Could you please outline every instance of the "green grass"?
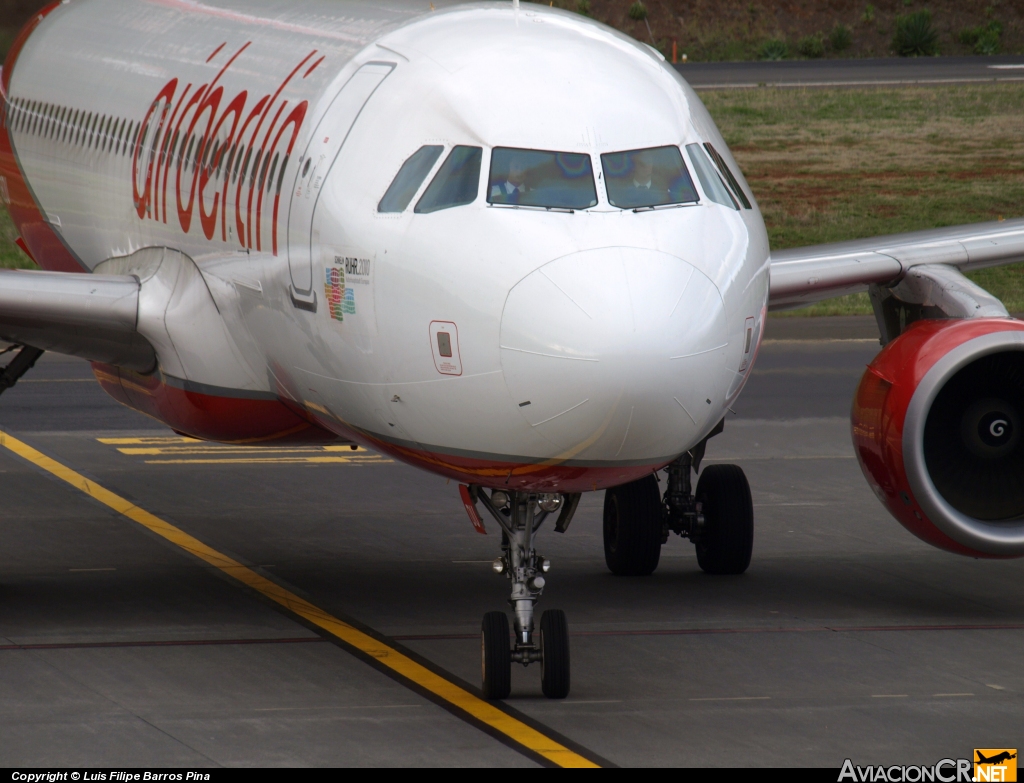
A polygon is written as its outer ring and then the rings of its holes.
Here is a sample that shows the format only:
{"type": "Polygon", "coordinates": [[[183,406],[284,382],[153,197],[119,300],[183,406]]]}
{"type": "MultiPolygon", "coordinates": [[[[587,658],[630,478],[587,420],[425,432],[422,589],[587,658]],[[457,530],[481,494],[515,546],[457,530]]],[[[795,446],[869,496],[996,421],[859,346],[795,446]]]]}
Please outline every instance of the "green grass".
{"type": "MultiPolygon", "coordinates": [[[[767,88],[702,93],[702,97],[730,145],[762,208],[773,250],[1024,215],[1024,84],[881,90],[783,90],[767,88]]],[[[1024,312],[1024,266],[1007,266],[968,275],[1000,298],[1011,312],[1024,312]]],[[[857,294],[781,315],[869,314],[871,310],[866,294],[857,294]]]]}
{"type": "Polygon", "coordinates": [[[7,210],[3,207],[0,211],[0,268],[13,269],[21,268],[36,269],[36,264],[15,243],[18,233],[7,210]]]}

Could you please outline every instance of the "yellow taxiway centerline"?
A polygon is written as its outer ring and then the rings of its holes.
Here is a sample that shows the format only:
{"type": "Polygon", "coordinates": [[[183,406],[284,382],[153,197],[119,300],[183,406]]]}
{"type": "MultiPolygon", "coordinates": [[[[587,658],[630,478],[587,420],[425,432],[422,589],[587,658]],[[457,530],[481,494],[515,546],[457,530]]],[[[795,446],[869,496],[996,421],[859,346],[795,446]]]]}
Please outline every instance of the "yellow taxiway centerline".
{"type": "Polygon", "coordinates": [[[355,464],[390,464],[393,460],[381,458],[369,458],[357,459],[333,456],[325,456],[323,457],[279,457],[257,458],[232,458],[228,457],[207,459],[155,459],[145,460],[145,464],[355,464]]]}
{"type": "Polygon", "coordinates": [[[432,671],[395,648],[340,620],[240,563],[218,552],[187,533],[90,480],[14,437],[0,431],[0,445],[219,570],[313,624],[407,680],[526,749],[561,767],[598,767],[595,763],[467,690],[432,671]]]}

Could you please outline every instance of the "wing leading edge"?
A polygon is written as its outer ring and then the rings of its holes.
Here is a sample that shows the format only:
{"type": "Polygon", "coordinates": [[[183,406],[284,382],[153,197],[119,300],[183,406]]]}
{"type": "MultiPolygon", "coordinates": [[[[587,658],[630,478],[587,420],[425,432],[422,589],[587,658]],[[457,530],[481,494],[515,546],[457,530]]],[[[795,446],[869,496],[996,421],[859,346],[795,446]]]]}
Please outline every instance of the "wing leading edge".
{"type": "Polygon", "coordinates": [[[153,347],[137,330],[140,284],[138,277],[126,275],[105,275],[15,270],[0,270],[0,340],[116,365],[147,373],[156,367],[156,357],[153,347]]]}
{"type": "MultiPolygon", "coordinates": [[[[939,271],[933,276],[930,271],[942,267],[964,271],[1024,261],[1024,218],[958,226],[791,249],[771,253],[769,310],[795,309],[825,299],[865,290],[869,286],[895,286],[902,283],[914,267],[928,267],[918,271],[917,278],[940,276],[938,287],[945,290],[953,283],[967,291],[975,289],[992,301],[996,300],[962,276],[939,271]]],[[[991,303],[982,301],[981,308],[988,308],[991,303]]],[[[985,315],[994,314],[986,309],[985,315]]]]}

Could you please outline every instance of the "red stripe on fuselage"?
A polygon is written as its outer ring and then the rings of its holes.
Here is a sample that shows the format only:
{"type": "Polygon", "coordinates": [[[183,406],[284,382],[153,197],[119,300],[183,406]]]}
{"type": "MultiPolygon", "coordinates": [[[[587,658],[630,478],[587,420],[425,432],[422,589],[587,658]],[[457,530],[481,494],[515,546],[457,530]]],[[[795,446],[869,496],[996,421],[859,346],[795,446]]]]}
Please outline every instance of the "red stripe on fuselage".
{"type": "Polygon", "coordinates": [[[515,462],[504,459],[485,459],[452,455],[431,451],[427,448],[413,448],[400,446],[367,436],[354,434],[351,438],[375,450],[392,456],[409,464],[463,483],[527,491],[572,493],[597,490],[628,483],[648,475],[663,467],[665,463],[623,466],[577,466],[554,460],[531,463],[515,462]]]}
{"type": "Polygon", "coordinates": [[[664,466],[663,462],[646,465],[578,466],[555,460],[529,462],[513,458],[457,456],[434,451],[427,447],[411,447],[387,441],[376,435],[304,410],[296,404],[279,399],[254,399],[206,394],[187,390],[164,382],[158,374],[145,375],[94,362],[93,371],[104,390],[124,405],[156,418],[179,433],[204,440],[234,443],[266,444],[335,442],[341,439],[355,442],[414,466],[462,483],[530,491],[567,493],[598,490],[636,480],[664,466]]]}
{"type": "Polygon", "coordinates": [[[0,85],[2,89],[2,106],[0,110],[0,174],[7,187],[2,189],[7,195],[5,204],[33,260],[44,269],[55,271],[77,272],[88,271],[70,251],[46,219],[23,175],[8,129],[8,117],[10,106],[8,100],[10,83],[19,55],[30,36],[47,15],[62,3],[57,0],[44,8],[23,27],[13,44],[4,63],[0,85]]]}
{"type": "Polygon", "coordinates": [[[145,375],[104,364],[92,363],[93,372],[104,390],[122,404],[155,418],[182,434],[205,440],[258,445],[262,443],[328,443],[338,441],[338,436],[324,429],[277,398],[256,399],[209,395],[180,388],[164,382],[158,374],[145,375]]]}
{"type": "Polygon", "coordinates": [[[475,484],[493,488],[517,489],[526,491],[571,493],[598,490],[630,482],[650,474],[667,464],[667,460],[641,465],[572,465],[562,458],[536,461],[499,455],[491,456],[470,456],[446,454],[423,445],[409,446],[386,440],[375,434],[354,427],[336,418],[326,409],[306,411],[324,428],[332,430],[342,437],[421,469],[467,484],[475,484]]]}

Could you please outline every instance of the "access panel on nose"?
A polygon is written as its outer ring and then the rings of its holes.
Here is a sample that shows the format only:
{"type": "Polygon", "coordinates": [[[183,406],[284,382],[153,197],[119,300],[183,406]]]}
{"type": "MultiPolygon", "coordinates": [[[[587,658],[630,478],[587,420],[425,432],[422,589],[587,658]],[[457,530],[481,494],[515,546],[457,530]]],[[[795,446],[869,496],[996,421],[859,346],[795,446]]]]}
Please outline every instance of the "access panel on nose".
{"type": "Polygon", "coordinates": [[[395,67],[394,63],[374,62],[362,66],[335,96],[326,112],[313,131],[297,172],[291,198],[288,225],[288,257],[292,286],[291,296],[295,305],[304,309],[316,310],[316,296],[313,288],[312,265],[313,253],[312,221],[323,184],[337,156],[368,101],[381,83],[395,67]]]}

